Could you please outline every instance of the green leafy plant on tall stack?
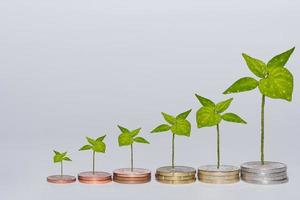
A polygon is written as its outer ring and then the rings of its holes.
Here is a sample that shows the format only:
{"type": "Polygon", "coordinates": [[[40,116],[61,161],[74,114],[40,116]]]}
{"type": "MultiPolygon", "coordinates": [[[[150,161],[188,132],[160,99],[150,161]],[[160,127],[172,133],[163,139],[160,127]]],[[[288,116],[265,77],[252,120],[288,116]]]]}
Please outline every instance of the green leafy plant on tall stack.
{"type": "Polygon", "coordinates": [[[187,120],[186,119],[190,113],[191,112],[191,108],[190,110],[184,112],[180,114],[175,117],[166,113],[162,112],[162,114],[166,122],[168,122],[168,124],[161,124],[151,131],[151,133],[165,132],[171,130],[172,134],[172,168],[176,167],[175,166],[174,160],[175,158],[175,135],[189,137],[190,135],[191,129],[191,125],[189,121],[187,120]]]}
{"type": "Polygon", "coordinates": [[[149,143],[145,138],[141,137],[137,137],[137,136],[140,132],[141,128],[136,129],[131,131],[128,129],[119,125],[118,126],[119,130],[120,128],[121,133],[118,138],[118,142],[120,147],[123,146],[130,146],[131,152],[131,168],[130,166],[131,171],[133,171],[134,165],[133,145],[134,143],[138,143],[149,144],[149,143]]]}
{"type": "Polygon", "coordinates": [[[264,155],[264,142],[265,132],[264,121],[265,105],[265,101],[266,97],[274,99],[281,99],[289,101],[293,100],[292,99],[293,87],[293,76],[289,70],[285,66],[295,48],[295,47],[291,49],[273,57],[271,60],[266,63],[258,59],[251,57],[244,53],[242,55],[248,67],[253,74],[256,75],[256,78],[250,77],[245,77],[241,78],[231,85],[228,89],[224,91],[224,94],[236,93],[248,91],[252,90],[258,87],[261,94],[261,158],[261,162],[263,165],[265,160],[264,155]]]}
{"type": "Polygon", "coordinates": [[[63,161],[73,161],[67,156],[67,152],[62,153],[55,150],[53,151],[54,153],[53,162],[56,163],[60,163],[60,175],[63,176],[63,161]]]}
{"type": "Polygon", "coordinates": [[[105,153],[106,149],[106,146],[104,142],[103,141],[106,136],[107,135],[104,135],[97,138],[98,139],[93,139],[89,137],[86,137],[86,141],[87,140],[89,144],[87,144],[83,146],[78,150],[80,151],[91,150],[93,154],[93,162],[92,169],[93,175],[95,172],[95,153],[105,153]]]}
{"type": "Polygon", "coordinates": [[[199,101],[202,105],[202,107],[197,111],[196,116],[197,127],[199,128],[216,126],[217,134],[217,167],[219,170],[220,164],[220,124],[222,120],[229,122],[239,123],[244,124],[247,122],[237,115],[237,114],[229,112],[227,113],[222,113],[227,110],[231,103],[233,99],[233,98],[228,99],[224,101],[222,101],[216,104],[212,101],[209,99],[203,97],[196,94],[196,96],[199,101]]]}

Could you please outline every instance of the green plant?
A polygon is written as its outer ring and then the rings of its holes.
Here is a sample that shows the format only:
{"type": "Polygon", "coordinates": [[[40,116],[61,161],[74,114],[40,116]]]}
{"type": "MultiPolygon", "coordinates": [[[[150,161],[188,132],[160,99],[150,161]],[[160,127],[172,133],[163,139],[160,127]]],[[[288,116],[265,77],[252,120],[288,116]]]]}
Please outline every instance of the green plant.
{"type": "Polygon", "coordinates": [[[133,144],[136,143],[140,143],[149,144],[149,143],[145,138],[141,137],[137,137],[141,129],[141,128],[136,129],[131,131],[128,129],[119,125],[118,126],[118,127],[121,131],[121,133],[118,138],[119,147],[120,146],[130,146],[131,150],[131,171],[133,171],[133,144]]]}
{"type": "Polygon", "coordinates": [[[223,94],[236,93],[252,90],[258,87],[261,94],[262,95],[261,100],[261,163],[264,164],[264,120],[265,100],[265,96],[274,99],[283,99],[288,101],[292,101],[293,85],[293,76],[289,70],[285,66],[289,58],[293,52],[295,47],[291,49],[273,57],[267,64],[260,60],[249,56],[243,53],[242,55],[248,67],[252,73],[261,79],[257,80],[251,77],[245,77],[241,78],[231,85],[228,89],[223,92],[223,94]]]}
{"type": "Polygon", "coordinates": [[[68,157],[67,156],[67,152],[61,153],[55,150],[53,150],[54,152],[53,162],[56,163],[58,163],[59,161],[60,165],[60,175],[63,176],[63,161],[73,161],[68,157]]]}
{"type": "Polygon", "coordinates": [[[217,134],[217,167],[219,170],[220,164],[220,129],[219,127],[222,120],[230,122],[246,124],[246,123],[247,122],[237,115],[233,113],[226,113],[222,114],[223,112],[227,110],[231,103],[233,99],[233,98],[228,99],[224,101],[222,101],[216,104],[212,101],[196,94],[196,96],[199,101],[202,105],[202,107],[197,111],[196,116],[197,126],[198,128],[216,126],[217,134]]]}
{"type": "Polygon", "coordinates": [[[104,135],[97,138],[98,139],[93,139],[89,137],[86,137],[87,140],[89,144],[82,146],[79,150],[79,151],[88,150],[92,150],[93,154],[93,175],[95,172],[95,153],[105,153],[106,149],[106,146],[104,142],[103,141],[106,136],[107,135],[104,135]]]}
{"type": "Polygon", "coordinates": [[[191,125],[189,121],[187,120],[186,119],[192,110],[191,109],[189,110],[184,112],[180,114],[175,117],[166,113],[162,112],[162,114],[164,118],[169,124],[161,124],[151,131],[151,133],[155,133],[168,131],[171,130],[172,134],[172,168],[174,168],[175,146],[174,142],[175,140],[175,135],[189,137],[190,135],[191,129],[191,125]]]}

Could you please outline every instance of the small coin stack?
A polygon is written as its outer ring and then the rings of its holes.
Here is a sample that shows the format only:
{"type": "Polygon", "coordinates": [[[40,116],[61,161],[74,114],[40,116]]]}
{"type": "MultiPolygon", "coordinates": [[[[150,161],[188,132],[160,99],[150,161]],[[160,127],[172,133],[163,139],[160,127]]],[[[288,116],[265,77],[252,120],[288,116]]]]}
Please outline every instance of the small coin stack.
{"type": "Polygon", "coordinates": [[[161,167],[156,170],[156,174],[155,175],[158,182],[169,184],[186,184],[195,182],[196,178],[195,177],[196,171],[195,169],[191,167],[181,166],[174,166],[174,168],[171,166],[164,166],[166,167],[161,167]]]}
{"type": "Polygon", "coordinates": [[[287,168],[285,164],[277,162],[275,162],[265,161],[263,165],[260,161],[252,161],[254,162],[250,162],[244,163],[241,167],[241,176],[242,180],[249,183],[258,184],[270,185],[273,184],[280,184],[288,182],[287,172],[287,168]]]}
{"type": "Polygon", "coordinates": [[[146,169],[136,168],[130,169],[132,168],[121,168],[123,169],[118,169],[113,172],[113,180],[118,183],[129,184],[139,184],[146,183],[151,181],[151,171],[146,169]]]}
{"type": "Polygon", "coordinates": [[[78,174],[78,178],[79,182],[89,184],[104,184],[112,181],[111,174],[106,172],[82,172],[78,174]]]}
{"type": "Polygon", "coordinates": [[[219,184],[229,184],[238,182],[240,180],[239,173],[239,168],[234,166],[226,165],[221,165],[218,169],[216,165],[207,165],[205,166],[199,167],[198,172],[198,177],[199,181],[206,183],[219,184]]]}
{"type": "Polygon", "coordinates": [[[72,183],[76,181],[76,177],[68,175],[51,175],[53,176],[49,176],[48,175],[47,180],[49,183],[61,184],[65,184],[72,183]]]}

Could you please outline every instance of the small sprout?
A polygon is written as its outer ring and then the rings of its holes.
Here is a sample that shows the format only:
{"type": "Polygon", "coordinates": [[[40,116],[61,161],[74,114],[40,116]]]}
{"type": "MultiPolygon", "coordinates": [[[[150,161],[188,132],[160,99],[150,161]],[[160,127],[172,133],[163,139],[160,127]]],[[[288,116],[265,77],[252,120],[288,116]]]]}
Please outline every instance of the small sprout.
{"type": "Polygon", "coordinates": [[[55,150],[53,150],[54,154],[53,161],[54,163],[58,163],[58,161],[61,165],[60,166],[60,173],[61,171],[60,175],[63,176],[63,161],[73,161],[67,156],[67,152],[62,153],[55,150]]]}
{"type": "Polygon", "coordinates": [[[265,98],[266,96],[273,99],[283,99],[288,101],[292,101],[293,87],[293,76],[289,70],[285,66],[295,48],[294,47],[280,54],[275,56],[266,64],[262,61],[258,59],[251,57],[248,55],[243,53],[242,55],[250,71],[260,79],[258,80],[251,77],[247,77],[241,78],[235,82],[227,89],[222,93],[225,94],[236,93],[248,91],[252,90],[258,87],[261,94],[262,94],[261,107],[261,163],[264,164],[264,116],[265,98]]]}
{"type": "Polygon", "coordinates": [[[98,139],[93,139],[89,137],[86,137],[86,141],[87,140],[89,144],[87,144],[83,146],[79,149],[79,151],[92,150],[93,154],[93,175],[95,172],[95,153],[105,153],[106,149],[106,146],[104,142],[103,141],[106,136],[107,135],[104,135],[97,138],[98,139]]]}
{"type": "Polygon", "coordinates": [[[233,98],[228,99],[224,101],[220,102],[216,104],[214,103],[210,100],[206,98],[200,96],[196,94],[196,96],[199,101],[202,105],[202,107],[197,111],[196,115],[197,127],[200,128],[207,127],[216,126],[217,130],[217,167],[219,170],[220,164],[220,131],[219,124],[220,124],[222,120],[230,122],[245,124],[246,124],[246,121],[244,120],[236,114],[232,113],[226,113],[222,114],[223,112],[227,110],[231,103],[233,99],[233,98]],[[209,104],[206,102],[210,102],[209,104]]]}
{"type": "Polygon", "coordinates": [[[174,165],[175,149],[175,145],[174,143],[175,139],[175,135],[184,136],[189,137],[191,132],[191,125],[189,121],[187,120],[186,119],[192,110],[191,109],[189,110],[179,114],[175,117],[166,113],[162,112],[162,114],[165,120],[168,124],[162,124],[158,126],[151,131],[151,133],[165,132],[171,130],[172,134],[172,166],[174,169],[175,163],[174,165]]]}
{"type": "Polygon", "coordinates": [[[149,143],[145,138],[141,137],[137,137],[137,136],[140,132],[141,128],[138,128],[134,130],[130,130],[119,125],[118,126],[119,130],[120,128],[121,133],[118,138],[119,147],[120,146],[130,146],[131,148],[131,171],[133,171],[133,145],[134,143],[138,143],[149,144],[149,143]]]}

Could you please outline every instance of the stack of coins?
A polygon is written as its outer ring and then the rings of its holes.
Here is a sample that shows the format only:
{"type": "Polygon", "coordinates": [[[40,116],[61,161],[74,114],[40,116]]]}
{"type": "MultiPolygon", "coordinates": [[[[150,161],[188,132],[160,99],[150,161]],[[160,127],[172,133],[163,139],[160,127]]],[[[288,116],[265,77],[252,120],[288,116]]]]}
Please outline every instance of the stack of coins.
{"type": "Polygon", "coordinates": [[[242,180],[249,183],[258,184],[263,184],[267,185],[274,184],[279,184],[288,182],[287,172],[287,168],[285,164],[277,162],[275,162],[265,161],[263,165],[260,161],[252,161],[254,162],[250,162],[244,163],[241,167],[241,176],[242,180]]]}
{"type": "Polygon", "coordinates": [[[72,183],[76,181],[76,177],[68,175],[51,175],[53,176],[49,176],[48,175],[47,180],[49,183],[61,184],[65,184],[72,183]]]}
{"type": "Polygon", "coordinates": [[[196,178],[195,177],[196,171],[195,169],[191,167],[181,166],[174,166],[174,168],[171,166],[164,166],[166,167],[161,167],[156,170],[156,174],[155,175],[158,182],[169,184],[186,184],[195,182],[196,178]]]}
{"type": "Polygon", "coordinates": [[[112,181],[111,174],[106,172],[82,172],[78,174],[78,178],[79,182],[89,184],[104,184],[112,181]]]}
{"type": "Polygon", "coordinates": [[[198,177],[199,181],[206,183],[219,184],[226,184],[235,183],[239,181],[240,179],[239,172],[239,168],[234,166],[226,165],[221,165],[218,169],[216,165],[207,165],[205,166],[199,167],[198,172],[198,177]]]}
{"type": "Polygon", "coordinates": [[[136,168],[130,169],[132,168],[121,168],[123,169],[118,169],[113,172],[113,180],[118,183],[129,184],[139,184],[146,183],[151,181],[151,171],[150,171],[146,169],[136,168]]]}

